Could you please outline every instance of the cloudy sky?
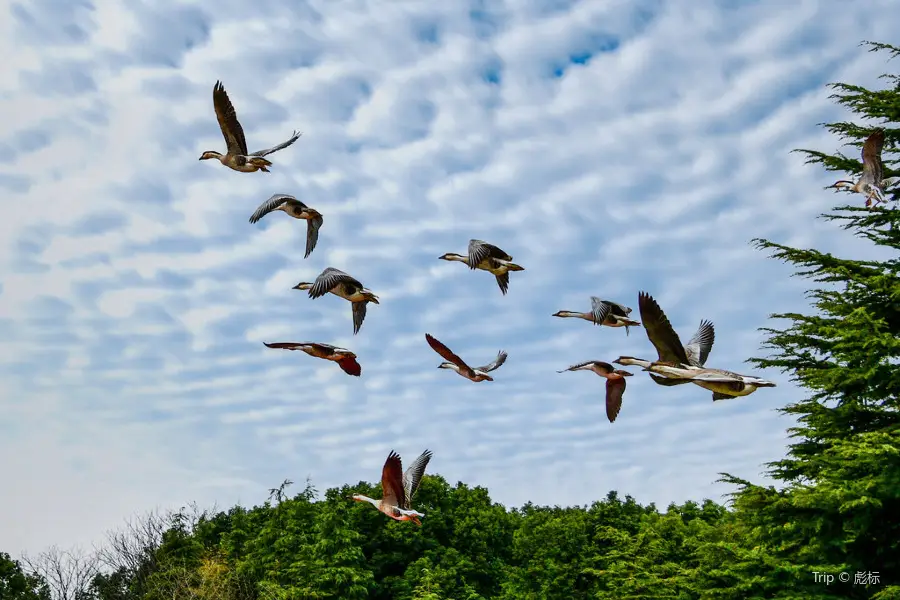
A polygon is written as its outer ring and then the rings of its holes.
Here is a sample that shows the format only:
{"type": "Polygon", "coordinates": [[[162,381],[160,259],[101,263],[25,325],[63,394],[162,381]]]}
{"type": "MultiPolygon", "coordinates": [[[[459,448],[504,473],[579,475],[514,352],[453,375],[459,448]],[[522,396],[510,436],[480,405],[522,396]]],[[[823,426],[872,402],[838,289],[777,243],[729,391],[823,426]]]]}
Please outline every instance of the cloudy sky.
{"type": "Polygon", "coordinates": [[[643,330],[613,330],[550,315],[560,309],[583,311],[594,294],[636,307],[639,289],[655,295],[684,339],[704,317],[715,322],[717,337],[708,365],[748,372],[770,312],[804,309],[803,282],[747,243],[756,236],[863,257],[873,251],[815,216],[843,199],[820,189],[834,179],[788,151],[799,146],[833,151],[841,145],[815,124],[845,117],[823,86],[837,80],[873,85],[890,64],[856,46],[863,39],[894,42],[900,21],[889,0],[722,1],[533,0],[245,2],[32,0],[5,2],[0,19],[1,193],[0,233],[0,549],[13,553],[92,542],[136,512],[186,504],[258,504],[284,477],[325,487],[377,478],[391,448],[410,459],[428,446],[435,454],[428,471],[488,489],[501,503],[587,504],[614,489],[648,503],[720,498],[729,488],[713,483],[722,470],[759,481],[762,463],[782,457],[788,420],[774,410],[802,394],[778,372],[760,373],[779,384],[746,398],[712,404],[709,392],[691,385],[664,389],[636,371],[616,424],[604,418],[604,380],[592,374],[554,372],[578,361],[654,354],[643,330]],[[272,173],[243,174],[198,158],[205,149],[225,149],[210,99],[216,79],[224,81],[253,150],[282,142],[296,128],[304,133],[295,145],[272,156],[272,173]],[[314,301],[290,287],[331,266],[350,272],[381,297],[354,337],[348,303],[331,296],[314,301]],[[504,298],[490,275],[436,259],[445,252],[463,252],[472,237],[498,244],[524,266],[504,298]],[[317,250],[304,261],[305,224],[278,212],[251,226],[247,217],[272,193],[291,193],[326,215],[317,250]],[[492,383],[474,384],[436,366],[442,361],[423,341],[429,331],[474,364],[487,363],[503,347],[510,355],[492,383]],[[335,365],[296,353],[265,349],[263,341],[309,341],[339,344],[358,353],[363,377],[348,378],[335,365]]]}

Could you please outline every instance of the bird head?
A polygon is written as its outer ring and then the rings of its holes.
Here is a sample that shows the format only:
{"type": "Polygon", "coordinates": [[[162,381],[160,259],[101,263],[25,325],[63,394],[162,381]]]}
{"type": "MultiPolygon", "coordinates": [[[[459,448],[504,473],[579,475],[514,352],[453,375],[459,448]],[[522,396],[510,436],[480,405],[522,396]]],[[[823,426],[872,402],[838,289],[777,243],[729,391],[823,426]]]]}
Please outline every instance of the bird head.
{"type": "Polygon", "coordinates": [[[199,158],[199,160],[216,159],[221,157],[220,153],[216,151],[205,151],[199,158]]]}

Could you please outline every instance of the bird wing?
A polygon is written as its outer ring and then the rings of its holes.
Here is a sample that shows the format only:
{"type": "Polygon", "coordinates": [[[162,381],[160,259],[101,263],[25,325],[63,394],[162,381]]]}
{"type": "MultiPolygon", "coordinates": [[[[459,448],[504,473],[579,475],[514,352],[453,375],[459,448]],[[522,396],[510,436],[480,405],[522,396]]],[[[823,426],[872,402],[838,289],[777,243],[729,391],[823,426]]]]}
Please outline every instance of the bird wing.
{"type": "Polygon", "coordinates": [[[612,314],[623,317],[627,317],[631,313],[633,309],[629,307],[623,305],[619,303],[608,300],[603,301],[609,305],[610,305],[612,314]]]}
{"type": "Polygon", "coordinates": [[[656,349],[658,353],[659,360],[679,364],[688,364],[688,360],[684,349],[677,334],[674,330],[665,314],[652,296],[644,292],[639,292],[639,308],[643,325],[649,339],[656,349]]]}
{"type": "Polygon", "coordinates": [[[455,354],[444,344],[426,332],[425,336],[428,343],[434,351],[447,361],[452,363],[459,367],[462,370],[467,372],[470,376],[474,376],[474,372],[459,356],[455,354]]]}
{"type": "Polygon", "coordinates": [[[470,269],[475,269],[479,263],[490,257],[508,261],[513,258],[498,247],[480,240],[475,239],[471,239],[468,246],[468,258],[467,263],[470,269]]]}
{"type": "Polygon", "coordinates": [[[495,275],[498,285],[504,295],[506,295],[508,291],[509,282],[510,278],[509,272],[508,271],[501,274],[495,275]]]}
{"type": "Polygon", "coordinates": [[[217,81],[214,87],[213,98],[214,106],[218,122],[226,143],[227,152],[231,154],[247,155],[247,147],[242,127],[236,116],[236,112],[221,81],[217,81]]]}
{"type": "Polygon", "coordinates": [[[404,491],[402,481],[402,464],[400,456],[392,450],[386,460],[383,467],[382,474],[382,503],[385,505],[399,507],[400,499],[404,497],[404,491]]]}
{"type": "Polygon", "coordinates": [[[700,381],[714,383],[728,383],[739,382],[743,385],[743,379],[738,375],[720,371],[697,371],[699,372],[692,373],[684,378],[693,381],[700,381]]]}
{"type": "Polygon", "coordinates": [[[324,220],[322,215],[317,215],[311,219],[307,219],[307,237],[305,254],[304,258],[307,258],[315,248],[318,240],[319,230],[322,225],[324,220]]]}
{"type": "Polygon", "coordinates": [[[267,149],[257,151],[250,154],[252,156],[264,157],[272,153],[276,152],[289,146],[296,142],[302,134],[296,131],[294,131],[290,139],[282,143],[267,149]]]}
{"type": "Polygon", "coordinates": [[[361,302],[352,302],[352,315],[354,335],[358,333],[362,325],[366,315],[368,302],[365,301],[361,302]]]}
{"type": "Polygon", "coordinates": [[[270,348],[292,350],[297,350],[304,346],[315,345],[314,343],[304,342],[281,342],[271,343],[263,342],[265,346],[270,348]]]}
{"type": "Polygon", "coordinates": [[[591,309],[594,323],[599,325],[603,323],[609,314],[612,307],[610,303],[597,297],[592,296],[591,299],[592,311],[591,309]]]}
{"type": "Polygon", "coordinates": [[[567,371],[571,371],[588,365],[594,364],[595,361],[586,361],[572,365],[565,369],[557,372],[562,373],[567,371]]]}
{"type": "Polygon", "coordinates": [[[362,286],[360,282],[348,274],[340,270],[330,267],[328,267],[318,276],[309,291],[309,297],[314,298],[321,297],[333,289],[338,285],[343,283],[347,283],[361,288],[362,286]]]}
{"type": "Polygon", "coordinates": [[[617,378],[607,379],[606,388],[606,411],[608,419],[610,423],[614,422],[621,409],[623,395],[626,388],[626,380],[623,376],[617,378]]]}
{"type": "Polygon", "coordinates": [[[355,356],[347,356],[337,361],[337,363],[343,371],[349,375],[357,377],[361,375],[361,366],[358,362],[355,356]]]}
{"type": "Polygon", "coordinates": [[[649,373],[652,380],[656,383],[660,385],[671,387],[672,386],[688,383],[690,380],[682,379],[676,379],[664,377],[653,373],[649,373]]]}
{"type": "Polygon", "coordinates": [[[863,176],[870,180],[873,184],[880,185],[882,178],[882,163],[881,156],[885,138],[885,133],[883,129],[877,129],[869,135],[864,144],[862,150],[863,176]]]}
{"type": "Polygon", "coordinates": [[[298,202],[295,197],[287,194],[275,194],[259,205],[259,206],[250,218],[249,221],[252,225],[257,222],[264,216],[286,203],[290,201],[298,202]]]}
{"type": "Polygon", "coordinates": [[[701,322],[698,329],[685,347],[685,353],[691,365],[696,366],[704,366],[715,340],[715,333],[713,324],[709,321],[704,319],[701,322]]]}
{"type": "Polygon", "coordinates": [[[476,367],[475,370],[487,373],[497,369],[504,364],[508,356],[508,355],[505,351],[501,350],[498,354],[495,360],[485,365],[480,367],[476,367]]]}
{"type": "Polygon", "coordinates": [[[403,474],[402,480],[405,496],[405,503],[401,508],[408,510],[410,507],[412,499],[418,488],[427,465],[432,457],[432,452],[426,449],[410,466],[403,474]]]}

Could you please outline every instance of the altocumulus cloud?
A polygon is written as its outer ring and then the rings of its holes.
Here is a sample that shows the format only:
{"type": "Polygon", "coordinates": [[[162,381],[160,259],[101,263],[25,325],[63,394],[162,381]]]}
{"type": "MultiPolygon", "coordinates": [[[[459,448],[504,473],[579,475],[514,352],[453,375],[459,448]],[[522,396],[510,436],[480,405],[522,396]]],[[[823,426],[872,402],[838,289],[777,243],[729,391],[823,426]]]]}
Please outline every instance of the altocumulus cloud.
{"type": "Polygon", "coordinates": [[[833,148],[837,142],[814,124],[843,117],[822,86],[836,80],[872,83],[884,64],[856,47],[862,39],[888,40],[900,27],[889,0],[854,5],[836,0],[666,3],[649,1],[341,2],[246,3],[150,2],[15,1],[0,19],[0,49],[7,58],[0,88],[3,212],[0,221],[0,445],[3,481],[15,491],[0,498],[0,547],[11,552],[90,541],[134,511],[186,502],[253,503],[284,476],[323,487],[374,477],[389,448],[408,454],[434,449],[433,472],[487,487],[503,503],[585,504],[613,489],[659,503],[720,496],[726,489],[713,483],[719,470],[756,478],[762,463],[782,455],[788,421],[772,411],[801,393],[777,373],[763,373],[780,387],[715,406],[697,387],[660,388],[642,376],[631,378],[619,420],[611,426],[604,417],[602,380],[590,374],[553,372],[577,361],[651,352],[643,330],[624,332],[549,317],[558,309],[584,310],[593,294],[635,305],[639,288],[652,292],[684,335],[704,317],[715,321],[718,339],[709,363],[741,370],[744,358],[758,353],[767,313],[804,307],[801,282],[747,244],[755,235],[862,257],[869,249],[813,218],[835,200],[820,190],[827,177],[788,151],[796,147],[833,148]],[[304,137],[274,157],[273,173],[244,175],[196,158],[223,145],[212,110],[211,87],[223,79],[254,148],[277,143],[299,128],[304,137]],[[313,302],[290,286],[313,277],[328,265],[351,272],[382,297],[354,338],[347,304],[329,296],[313,302]],[[471,236],[499,244],[528,269],[513,276],[508,297],[501,296],[492,277],[436,258],[446,252],[463,252],[471,236]],[[276,213],[252,227],[246,220],[261,200],[278,191],[292,194],[326,214],[319,247],[303,261],[305,226],[276,213]],[[475,385],[435,367],[441,360],[423,343],[426,330],[478,365],[504,347],[511,355],[494,382],[475,385]],[[361,379],[345,377],[334,365],[261,346],[279,340],[315,340],[351,347],[364,367],[361,379]]]}

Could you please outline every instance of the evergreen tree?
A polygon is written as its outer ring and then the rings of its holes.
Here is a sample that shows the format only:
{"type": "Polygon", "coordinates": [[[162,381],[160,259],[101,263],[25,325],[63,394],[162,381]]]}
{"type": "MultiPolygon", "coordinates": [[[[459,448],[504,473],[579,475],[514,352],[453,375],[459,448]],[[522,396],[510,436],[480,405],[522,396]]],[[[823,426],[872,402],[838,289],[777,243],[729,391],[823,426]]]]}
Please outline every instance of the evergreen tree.
{"type": "MultiPolygon", "coordinates": [[[[765,240],[755,240],[758,247],[799,268],[797,274],[816,283],[809,296],[816,311],[810,314],[792,313],[771,315],[788,323],[784,329],[766,328],[771,357],[751,360],[759,367],[778,367],[809,392],[808,396],[781,409],[798,420],[786,458],[769,464],[769,475],[784,484],[784,489],[764,488],[726,474],[725,480],[739,485],[734,497],[737,521],[721,531],[704,553],[710,572],[706,598],[900,598],[900,380],[900,260],[900,213],[895,192],[889,206],[866,210],[861,194],[847,194],[848,204],[822,216],[874,244],[886,260],[853,260],[810,249],[797,249],[765,240]]],[[[889,127],[900,120],[900,76],[884,75],[890,86],[876,91],[845,83],[832,83],[833,99],[858,115],[860,121],[826,124],[827,130],[857,143],[851,157],[801,149],[810,163],[857,176],[861,171],[858,148],[875,127],[885,128],[884,176],[890,178],[900,131],[889,127]]],[[[866,42],[870,50],[900,56],[900,47],[866,42]]]]}
{"type": "Polygon", "coordinates": [[[0,600],[50,600],[50,592],[46,583],[41,577],[24,572],[18,561],[12,560],[8,554],[0,552],[0,600]]]}

